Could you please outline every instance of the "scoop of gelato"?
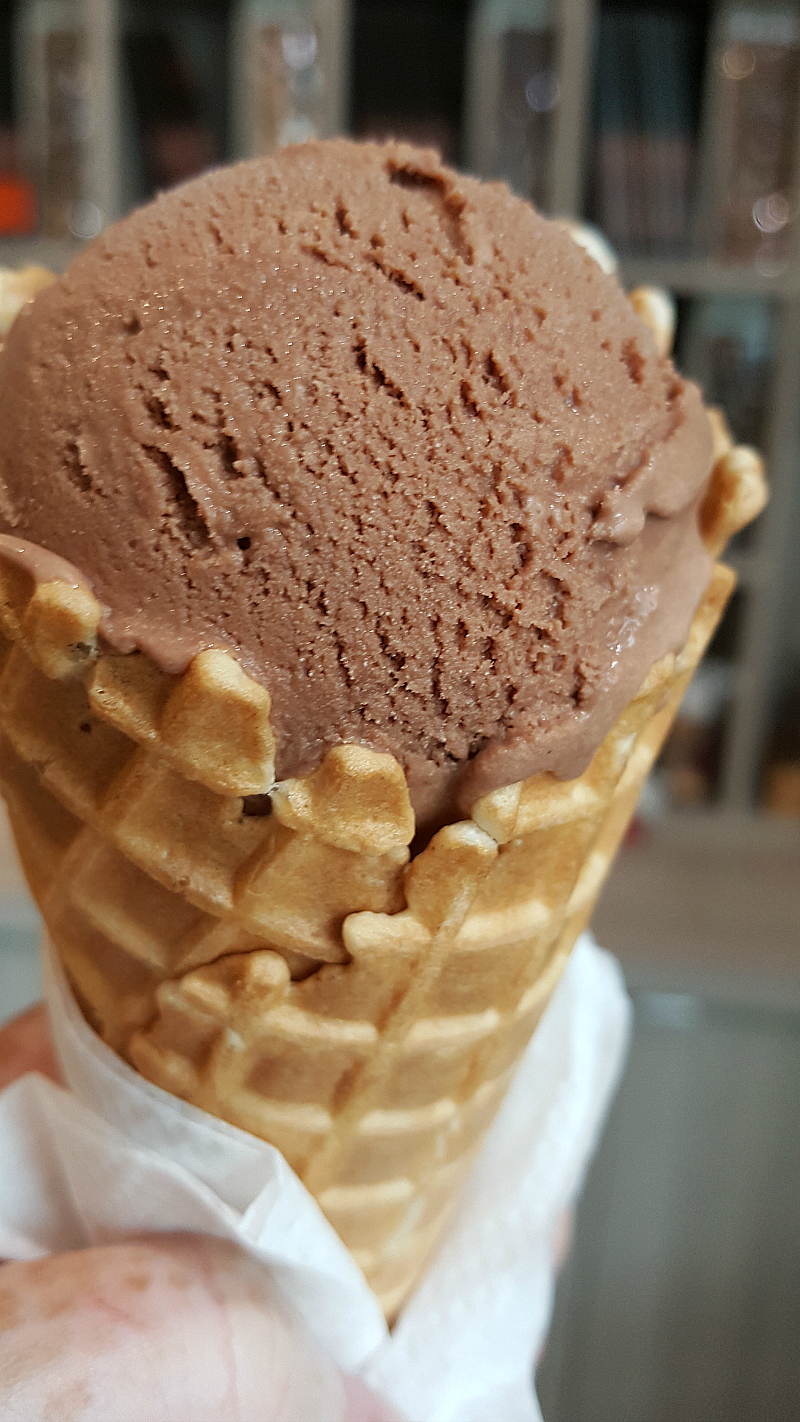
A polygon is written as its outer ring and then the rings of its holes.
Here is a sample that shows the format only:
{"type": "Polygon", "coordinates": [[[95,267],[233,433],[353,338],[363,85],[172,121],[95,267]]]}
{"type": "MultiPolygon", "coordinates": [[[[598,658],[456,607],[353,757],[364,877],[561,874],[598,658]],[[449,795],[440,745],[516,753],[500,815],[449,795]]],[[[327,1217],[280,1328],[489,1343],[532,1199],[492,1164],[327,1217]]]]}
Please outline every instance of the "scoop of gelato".
{"type": "Polygon", "coordinates": [[[682,644],[710,568],[698,529],[698,503],[711,466],[711,432],[698,392],[663,359],[619,286],[561,229],[505,190],[451,172],[429,151],[337,141],[303,146],[216,172],[173,190],[106,232],[18,316],[0,356],[0,522],[3,532],[70,561],[104,606],[103,636],[121,651],[145,650],[167,670],[179,671],[204,647],[228,648],[270,692],[280,777],[305,773],[337,742],[356,742],[394,754],[406,772],[419,821],[431,824],[459,816],[480,793],[539,771],[578,775],[655,660],[682,644]]]}

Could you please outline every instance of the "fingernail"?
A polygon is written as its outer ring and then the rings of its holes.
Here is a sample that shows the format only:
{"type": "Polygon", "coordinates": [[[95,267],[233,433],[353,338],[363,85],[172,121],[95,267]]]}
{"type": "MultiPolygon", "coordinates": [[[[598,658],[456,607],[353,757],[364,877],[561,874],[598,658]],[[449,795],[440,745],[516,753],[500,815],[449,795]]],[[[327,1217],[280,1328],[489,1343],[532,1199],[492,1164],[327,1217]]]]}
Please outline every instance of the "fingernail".
{"type": "Polygon", "coordinates": [[[401,1415],[386,1401],[368,1387],[357,1377],[345,1373],[343,1380],[347,1409],[344,1422],[403,1422],[401,1415]]]}

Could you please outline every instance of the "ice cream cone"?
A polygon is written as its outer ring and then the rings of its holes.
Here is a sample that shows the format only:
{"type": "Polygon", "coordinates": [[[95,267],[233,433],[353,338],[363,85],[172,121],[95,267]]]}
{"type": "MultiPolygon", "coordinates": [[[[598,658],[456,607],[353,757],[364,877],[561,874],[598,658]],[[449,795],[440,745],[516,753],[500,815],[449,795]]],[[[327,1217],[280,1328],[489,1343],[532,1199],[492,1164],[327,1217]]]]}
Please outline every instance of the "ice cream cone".
{"type": "MultiPolygon", "coordinates": [[[[25,872],[80,1004],[99,1034],[152,1082],[280,1147],[353,1253],[390,1318],[396,1315],[425,1262],[579,931],[585,925],[651,764],[734,583],[732,572],[717,564],[682,653],[660,660],[579,778],[564,783],[542,774],[482,797],[467,820],[445,827],[408,863],[414,823],[403,773],[394,758],[349,744],[331,750],[313,775],[275,785],[269,696],[225,652],[202,652],[180,678],[163,673],[144,654],[112,655],[97,645],[100,608],[89,589],[56,579],[38,584],[6,554],[0,568],[4,662],[0,688],[2,784],[25,872]]],[[[720,450],[703,511],[704,539],[714,553],[764,498],[758,463],[720,437],[720,450]]]]}
{"type": "MultiPolygon", "coordinates": [[[[4,637],[0,683],[0,780],[25,871],[81,1008],[103,1039],[152,1082],[276,1145],[307,1185],[363,1269],[390,1319],[396,1315],[438,1238],[461,1183],[599,891],[644,781],[733,585],[733,573],[717,564],[681,653],[660,659],[577,780],[538,775],[482,796],[467,819],[447,826],[411,858],[415,827],[405,775],[395,757],[347,743],[332,748],[312,775],[275,783],[270,696],[225,650],[202,651],[181,675],[171,675],[142,652],[119,654],[98,636],[102,608],[88,585],[53,558],[32,569],[6,536],[0,554],[0,628],[4,637]]],[[[733,447],[721,416],[711,412],[716,463],[699,516],[704,542],[713,555],[764,503],[764,481],[757,455],[733,447]]],[[[662,296],[643,289],[631,299],[663,352],[670,341],[670,311],[662,296]]],[[[0,288],[0,326],[44,280],[36,272],[0,288]]]]}

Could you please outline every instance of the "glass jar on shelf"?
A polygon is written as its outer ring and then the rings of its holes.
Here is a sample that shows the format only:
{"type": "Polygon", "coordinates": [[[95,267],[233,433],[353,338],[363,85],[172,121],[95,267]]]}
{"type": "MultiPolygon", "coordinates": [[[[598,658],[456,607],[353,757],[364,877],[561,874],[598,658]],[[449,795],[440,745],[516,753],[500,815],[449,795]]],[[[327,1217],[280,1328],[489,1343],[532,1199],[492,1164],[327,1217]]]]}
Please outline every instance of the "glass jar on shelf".
{"type": "Polygon", "coordinates": [[[96,236],[106,218],[95,190],[93,143],[96,137],[95,110],[85,8],[78,0],[31,0],[19,8],[14,47],[14,66],[22,161],[38,193],[39,235],[51,238],[86,240],[96,236]]]}
{"type": "Polygon", "coordinates": [[[238,156],[265,154],[287,144],[330,135],[342,129],[345,99],[347,0],[240,0],[233,11],[231,84],[233,147],[238,156]]]}
{"type": "Polygon", "coordinates": [[[481,0],[473,9],[469,35],[465,159],[467,166],[484,178],[501,179],[544,211],[551,205],[549,176],[555,113],[561,98],[558,68],[558,6],[551,0],[481,0]]]}

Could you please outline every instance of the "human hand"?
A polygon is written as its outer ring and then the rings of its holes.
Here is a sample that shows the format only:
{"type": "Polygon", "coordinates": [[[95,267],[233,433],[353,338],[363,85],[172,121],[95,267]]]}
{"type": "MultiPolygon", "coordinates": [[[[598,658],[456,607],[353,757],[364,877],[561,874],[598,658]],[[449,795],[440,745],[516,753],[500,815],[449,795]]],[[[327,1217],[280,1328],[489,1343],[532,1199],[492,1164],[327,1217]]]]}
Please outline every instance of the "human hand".
{"type": "MultiPolygon", "coordinates": [[[[0,1264],[0,1415],[4,1422],[46,1422],[192,1422],[398,1422],[397,1415],[358,1380],[343,1373],[313,1339],[261,1267],[234,1244],[206,1236],[171,1233],[46,1257],[33,1262],[0,1264]]],[[[38,1007],[0,1030],[0,1089],[28,1070],[38,1070],[58,1078],[44,1011],[38,1007]]]]}
{"type": "Polygon", "coordinates": [[[27,1072],[36,1071],[57,1081],[61,1080],[60,1074],[51,1042],[47,1014],[44,1004],[40,1003],[7,1023],[0,1030],[0,1091],[27,1072]]]}
{"type": "Polygon", "coordinates": [[[0,1267],[0,1414],[6,1422],[79,1422],[270,1422],[393,1422],[397,1415],[357,1380],[342,1373],[289,1310],[263,1268],[232,1243],[189,1234],[155,1236],[0,1267]]]}

